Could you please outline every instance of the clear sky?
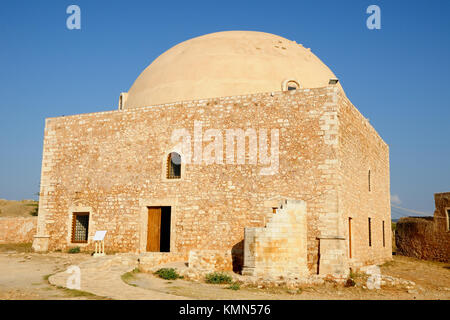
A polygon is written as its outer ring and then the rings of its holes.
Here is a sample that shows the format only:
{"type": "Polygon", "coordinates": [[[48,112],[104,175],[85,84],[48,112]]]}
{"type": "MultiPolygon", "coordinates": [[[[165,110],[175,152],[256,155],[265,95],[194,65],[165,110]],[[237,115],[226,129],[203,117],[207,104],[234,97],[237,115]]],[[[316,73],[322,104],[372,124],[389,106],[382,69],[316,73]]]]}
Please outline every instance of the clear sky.
{"type": "Polygon", "coordinates": [[[340,80],[350,100],[370,121],[390,147],[391,191],[396,203],[404,207],[432,213],[434,209],[433,192],[450,192],[450,0],[412,1],[345,0],[341,1],[244,1],[148,1],[54,0],[37,1],[3,0],[0,15],[0,198],[17,199],[35,198],[39,188],[44,124],[44,118],[66,115],[116,109],[120,92],[128,90],[140,72],[159,55],[177,43],[202,34],[227,30],[256,30],[280,35],[308,47],[331,68],[340,80]],[[71,3],[81,7],[81,30],[67,30],[66,25],[66,9],[71,3]],[[381,9],[381,30],[369,30],[366,26],[366,7],[376,3],[381,9]]]}

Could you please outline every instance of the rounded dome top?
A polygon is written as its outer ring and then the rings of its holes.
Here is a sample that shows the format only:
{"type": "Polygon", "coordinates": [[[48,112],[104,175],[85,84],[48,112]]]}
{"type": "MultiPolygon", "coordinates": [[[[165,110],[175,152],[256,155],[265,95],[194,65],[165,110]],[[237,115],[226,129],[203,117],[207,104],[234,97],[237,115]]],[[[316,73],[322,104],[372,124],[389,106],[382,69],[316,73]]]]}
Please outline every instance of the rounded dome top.
{"type": "Polygon", "coordinates": [[[142,72],[130,89],[123,104],[123,108],[131,108],[192,100],[266,92],[281,91],[292,84],[301,88],[311,88],[327,86],[330,79],[336,77],[330,69],[308,49],[297,43],[276,35],[261,32],[247,31],[227,31],[204,35],[188,40],[173,47],[161,55],[142,72]]]}

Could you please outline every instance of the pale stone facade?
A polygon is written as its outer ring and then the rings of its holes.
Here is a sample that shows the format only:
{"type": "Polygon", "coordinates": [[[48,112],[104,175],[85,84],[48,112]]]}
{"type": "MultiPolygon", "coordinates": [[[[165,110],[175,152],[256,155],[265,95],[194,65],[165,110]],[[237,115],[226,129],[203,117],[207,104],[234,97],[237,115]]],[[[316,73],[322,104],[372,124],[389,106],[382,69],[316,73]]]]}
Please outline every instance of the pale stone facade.
{"type": "MultiPolygon", "coordinates": [[[[107,230],[105,241],[106,251],[146,253],[150,239],[148,207],[170,207],[170,253],[147,254],[147,259],[173,261],[171,255],[180,259],[196,261],[200,264],[215,264],[214,257],[219,257],[221,266],[231,267],[229,259],[242,261],[245,228],[265,228],[255,234],[261,245],[275,239],[273,230],[286,230],[286,235],[295,233],[300,256],[280,244],[280,253],[273,247],[264,259],[265,269],[283,273],[282,268],[274,268],[283,250],[287,250],[288,269],[299,274],[346,274],[350,268],[379,263],[391,258],[391,243],[389,185],[389,148],[368,122],[351,103],[339,84],[315,88],[297,88],[291,91],[279,91],[169,103],[158,105],[134,107],[120,105],[119,110],[46,119],[38,226],[33,248],[40,251],[62,249],[74,246],[87,250],[93,250],[92,238],[96,230],[107,230]],[[251,164],[247,152],[244,163],[184,163],[182,158],[180,179],[166,179],[167,157],[177,145],[170,139],[174,129],[186,129],[193,137],[194,148],[205,149],[208,144],[203,135],[208,129],[218,130],[225,137],[228,129],[252,129],[258,132],[267,128],[269,144],[272,130],[276,129],[279,134],[278,168],[274,174],[260,174],[272,164],[263,163],[251,164]],[[73,214],[77,212],[90,213],[87,243],[73,243],[73,214]],[[286,200],[302,208],[286,214],[280,206],[286,200]],[[277,207],[280,215],[295,216],[294,230],[288,228],[289,221],[273,212],[277,207]],[[371,245],[368,244],[368,217],[371,217],[371,245]],[[349,232],[348,218],[352,218],[351,242],[349,232]],[[200,135],[197,129],[200,122],[202,128],[200,135]],[[278,222],[282,228],[273,227],[278,222]],[[383,238],[382,221],[385,227],[383,238]]],[[[123,93],[121,103],[138,100],[123,93]]],[[[264,143],[259,135],[258,147],[264,143]]]]}

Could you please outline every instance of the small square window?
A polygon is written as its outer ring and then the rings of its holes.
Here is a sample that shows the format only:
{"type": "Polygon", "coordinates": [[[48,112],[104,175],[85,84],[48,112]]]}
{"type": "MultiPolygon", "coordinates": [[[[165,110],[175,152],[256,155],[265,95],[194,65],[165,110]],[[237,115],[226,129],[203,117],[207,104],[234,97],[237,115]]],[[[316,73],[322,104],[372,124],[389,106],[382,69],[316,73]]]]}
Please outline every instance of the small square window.
{"type": "Polygon", "coordinates": [[[72,243],[87,243],[88,241],[89,216],[89,213],[73,213],[72,228],[72,243]]]}

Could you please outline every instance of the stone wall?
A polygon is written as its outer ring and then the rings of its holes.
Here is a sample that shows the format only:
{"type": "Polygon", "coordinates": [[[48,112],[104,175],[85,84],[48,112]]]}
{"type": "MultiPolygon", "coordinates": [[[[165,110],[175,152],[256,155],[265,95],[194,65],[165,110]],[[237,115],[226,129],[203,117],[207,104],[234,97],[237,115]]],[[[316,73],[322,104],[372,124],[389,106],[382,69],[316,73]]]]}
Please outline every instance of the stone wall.
{"type": "Polygon", "coordinates": [[[259,228],[245,228],[244,253],[244,265],[243,274],[248,275],[267,278],[275,278],[281,276],[295,278],[306,277],[309,273],[307,265],[307,211],[305,201],[286,200],[268,221],[265,227],[259,228]]]}
{"type": "Polygon", "coordinates": [[[189,254],[189,267],[197,270],[206,271],[233,271],[233,262],[232,255],[231,251],[207,250],[191,250],[189,254]]]}
{"type": "Polygon", "coordinates": [[[370,123],[341,93],[339,99],[339,156],[337,184],[339,193],[336,212],[339,212],[339,219],[342,223],[337,226],[339,232],[338,236],[343,236],[342,245],[345,249],[345,254],[349,259],[349,266],[355,269],[365,265],[380,264],[392,258],[392,241],[390,195],[389,148],[374,129],[370,123]],[[351,255],[350,259],[349,218],[351,218],[351,255]],[[371,245],[369,245],[369,218],[371,218],[371,245]]]}
{"type": "MultiPolygon", "coordinates": [[[[38,229],[34,247],[44,250],[65,249],[71,245],[72,212],[90,212],[88,243],[79,245],[82,249],[93,250],[92,238],[96,230],[108,230],[105,240],[105,251],[145,252],[147,237],[147,206],[170,206],[172,210],[170,252],[188,255],[190,250],[210,250],[229,251],[243,243],[245,227],[263,227],[281,199],[303,199],[308,207],[306,241],[308,270],[313,273],[318,271],[320,237],[332,235],[346,239],[345,218],[350,212],[359,221],[355,226],[363,236],[355,237],[355,249],[364,263],[378,255],[379,244],[367,255],[365,246],[356,242],[367,243],[364,221],[370,206],[373,216],[389,217],[388,149],[370,125],[363,122],[363,118],[337,86],[192,101],[139,108],[47,119],[46,123],[42,167],[38,229]],[[271,166],[265,163],[251,164],[248,152],[242,165],[225,160],[223,164],[182,164],[182,179],[167,180],[164,176],[167,156],[179,144],[170,139],[174,129],[186,129],[192,136],[192,143],[205,150],[211,143],[197,137],[194,131],[196,122],[201,122],[204,134],[208,129],[217,129],[223,134],[225,150],[225,132],[229,129],[253,129],[259,133],[266,128],[268,135],[268,150],[271,150],[271,130],[279,130],[279,168],[275,175],[262,175],[261,170],[271,166]],[[365,189],[359,178],[366,175],[368,162],[379,174],[378,192],[362,194],[365,189]],[[351,127],[346,133],[340,133],[340,117],[344,118],[344,128],[351,127]],[[371,150],[359,149],[358,140],[369,146],[371,150]],[[344,151],[339,152],[340,141],[351,141],[344,145],[344,151]],[[353,156],[350,149],[354,147],[359,151],[353,156]],[[362,208],[358,206],[359,200],[364,203],[362,208]],[[357,121],[352,128],[351,121],[357,121]]],[[[346,240],[339,240],[332,253],[339,251],[341,257],[346,251],[346,240]]],[[[374,233],[374,242],[379,240],[379,230],[374,233]]]]}
{"type": "Polygon", "coordinates": [[[396,225],[396,238],[397,254],[414,257],[419,259],[434,260],[445,262],[450,262],[450,232],[448,228],[448,217],[447,210],[450,210],[450,193],[435,194],[435,201],[436,209],[433,217],[415,217],[401,218],[396,225]]]}
{"type": "Polygon", "coordinates": [[[177,262],[184,262],[187,260],[187,256],[185,254],[181,254],[161,252],[147,252],[149,253],[144,253],[139,256],[138,262],[138,266],[141,271],[146,272],[153,272],[157,270],[159,266],[170,263],[177,262]]]}
{"type": "Polygon", "coordinates": [[[70,245],[71,211],[90,211],[89,240],[97,230],[108,230],[105,243],[106,250],[144,252],[146,243],[146,206],[172,205],[172,234],[171,251],[182,252],[199,249],[218,250],[229,250],[244,239],[244,227],[263,226],[266,218],[272,214],[272,207],[265,200],[286,198],[305,199],[310,207],[311,230],[308,234],[309,264],[312,268],[317,262],[318,249],[314,222],[327,200],[323,195],[329,187],[327,174],[321,166],[336,156],[335,147],[324,142],[331,139],[326,129],[322,128],[320,122],[336,113],[337,106],[324,104],[330,99],[329,92],[335,88],[259,94],[239,97],[230,97],[132,109],[47,119],[46,123],[42,170],[39,236],[49,236],[49,250],[64,249],[70,245]],[[262,130],[279,129],[279,172],[275,175],[261,175],[259,171],[269,165],[237,164],[186,165],[182,179],[170,181],[163,179],[167,154],[172,151],[171,132],[175,129],[185,128],[193,135],[195,121],[203,121],[203,132],[209,128],[223,130],[236,128],[262,130]]]}
{"type": "Polygon", "coordinates": [[[31,243],[36,232],[37,217],[0,217],[0,243],[31,243]]]}

